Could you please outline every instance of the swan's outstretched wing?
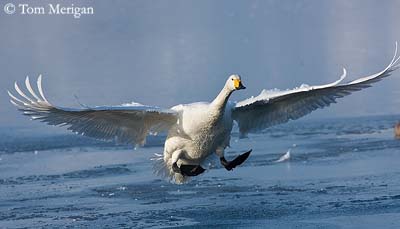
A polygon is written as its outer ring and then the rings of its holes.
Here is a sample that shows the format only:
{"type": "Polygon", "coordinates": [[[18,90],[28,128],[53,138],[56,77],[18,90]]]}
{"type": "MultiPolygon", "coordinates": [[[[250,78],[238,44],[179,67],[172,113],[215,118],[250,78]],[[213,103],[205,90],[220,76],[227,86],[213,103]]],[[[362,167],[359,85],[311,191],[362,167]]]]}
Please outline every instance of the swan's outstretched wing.
{"type": "Polygon", "coordinates": [[[54,106],[48,102],[44,95],[41,84],[41,76],[39,76],[37,83],[39,95],[32,89],[28,76],[25,82],[26,89],[30,92],[28,97],[20,88],[15,82],[15,89],[21,98],[15,96],[9,92],[8,93],[11,98],[11,103],[15,105],[25,115],[29,116],[33,119],[52,125],[61,126],[68,126],[68,129],[79,134],[103,140],[114,140],[121,143],[144,144],[146,136],[150,132],[159,132],[167,129],[176,122],[177,118],[176,112],[172,110],[165,110],[155,107],[146,106],[139,104],[133,104],[109,107],[100,107],[76,109],[64,108],[54,106]]]}
{"type": "Polygon", "coordinates": [[[241,135],[245,135],[250,132],[256,132],[271,126],[283,123],[300,118],[319,108],[327,107],[332,103],[336,103],[336,99],[350,94],[355,91],[370,87],[372,83],[379,81],[388,76],[395,70],[400,67],[399,61],[400,57],[397,57],[397,41],[396,44],[395,54],[391,62],[383,71],[369,76],[363,77],[345,84],[339,84],[346,77],[346,70],[343,69],[344,73],[338,81],[330,84],[319,86],[311,86],[303,85],[292,90],[280,91],[268,91],[264,90],[256,97],[247,99],[237,103],[233,111],[233,118],[237,121],[241,135]]]}

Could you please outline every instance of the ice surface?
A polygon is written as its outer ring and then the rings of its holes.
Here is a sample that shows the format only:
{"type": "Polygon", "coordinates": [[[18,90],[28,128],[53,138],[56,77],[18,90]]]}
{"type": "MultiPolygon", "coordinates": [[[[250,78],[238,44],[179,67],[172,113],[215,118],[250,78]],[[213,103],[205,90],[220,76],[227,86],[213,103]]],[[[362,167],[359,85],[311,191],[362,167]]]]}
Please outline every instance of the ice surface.
{"type": "Polygon", "coordinates": [[[35,131],[0,129],[1,134],[8,137],[0,139],[0,228],[43,227],[135,228],[190,227],[206,228],[214,227],[307,228],[400,228],[400,141],[394,138],[393,127],[400,116],[381,116],[347,119],[297,121],[269,129],[262,133],[235,142],[237,132],[232,135],[232,147],[227,149],[227,158],[232,158],[252,147],[253,153],[244,164],[229,173],[218,164],[186,185],[173,185],[152,174],[152,156],[162,153],[162,136],[150,137],[148,146],[134,150],[130,147],[92,141],[82,137],[57,133],[48,133],[37,136],[35,131]],[[282,163],[275,161],[291,148],[290,160],[282,163]]]}

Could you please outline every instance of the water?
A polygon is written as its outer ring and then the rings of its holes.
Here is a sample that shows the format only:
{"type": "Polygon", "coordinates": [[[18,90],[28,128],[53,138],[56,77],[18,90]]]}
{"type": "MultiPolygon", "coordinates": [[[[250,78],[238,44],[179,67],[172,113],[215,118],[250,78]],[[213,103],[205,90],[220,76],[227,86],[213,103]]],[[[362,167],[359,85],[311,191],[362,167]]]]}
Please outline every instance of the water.
{"type": "Polygon", "coordinates": [[[393,137],[393,125],[398,121],[399,116],[370,117],[298,121],[272,128],[246,139],[237,140],[237,134],[233,132],[232,147],[227,150],[227,158],[233,158],[239,153],[252,148],[252,154],[245,164],[231,172],[226,171],[216,162],[214,168],[184,185],[171,184],[155,176],[152,172],[151,158],[162,151],[163,136],[150,137],[147,147],[137,149],[96,141],[79,136],[67,134],[53,133],[54,128],[46,128],[49,132],[21,129],[1,128],[0,153],[0,228],[48,227],[145,228],[177,227],[190,228],[229,227],[312,228],[400,228],[400,141],[393,137]],[[290,150],[290,157],[278,160],[290,150]]]}

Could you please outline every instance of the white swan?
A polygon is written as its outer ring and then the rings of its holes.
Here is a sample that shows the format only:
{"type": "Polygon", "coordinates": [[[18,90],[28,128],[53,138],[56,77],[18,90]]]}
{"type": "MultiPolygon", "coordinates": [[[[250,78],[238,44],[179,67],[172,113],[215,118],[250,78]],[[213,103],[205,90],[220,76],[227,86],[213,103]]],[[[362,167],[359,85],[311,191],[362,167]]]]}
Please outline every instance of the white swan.
{"type": "Polygon", "coordinates": [[[53,106],[45,97],[41,85],[41,75],[38,79],[37,84],[39,94],[32,89],[28,76],[24,84],[31,95],[27,96],[15,82],[15,89],[20,96],[19,98],[8,92],[12,103],[25,115],[51,125],[64,126],[76,133],[103,140],[115,140],[119,142],[143,145],[148,134],[167,130],[168,134],[165,144],[163,158],[159,162],[158,172],[163,174],[176,183],[182,183],[192,176],[198,175],[205,170],[199,165],[213,152],[218,155],[226,169],[230,170],[245,161],[249,155],[250,151],[241,155],[231,162],[226,161],[224,157],[224,149],[229,145],[232,127],[235,121],[239,128],[241,136],[251,132],[256,132],[271,126],[297,119],[317,109],[322,108],[336,102],[336,99],[368,87],[386,77],[400,66],[396,43],[395,55],[389,65],[381,72],[344,84],[339,84],[346,76],[345,68],[339,80],[333,83],[320,86],[302,86],[293,90],[279,91],[262,91],[260,95],[237,103],[227,101],[233,91],[245,89],[239,75],[230,75],[219,95],[210,103],[195,103],[175,106],[170,109],[165,109],[137,104],[132,104],[119,106],[72,109],[53,106]]]}

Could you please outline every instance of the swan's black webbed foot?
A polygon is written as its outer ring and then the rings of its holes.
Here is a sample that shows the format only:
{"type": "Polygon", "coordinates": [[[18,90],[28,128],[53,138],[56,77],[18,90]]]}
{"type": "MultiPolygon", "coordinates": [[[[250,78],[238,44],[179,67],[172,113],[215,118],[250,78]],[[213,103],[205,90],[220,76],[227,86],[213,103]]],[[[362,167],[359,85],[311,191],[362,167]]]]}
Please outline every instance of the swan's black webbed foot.
{"type": "Polygon", "coordinates": [[[199,165],[184,165],[182,164],[179,168],[176,162],[172,166],[172,168],[175,173],[179,173],[185,176],[196,176],[201,174],[206,170],[203,168],[199,165]]]}
{"type": "Polygon", "coordinates": [[[199,165],[181,165],[180,170],[181,170],[181,174],[188,176],[195,176],[199,175],[205,171],[206,170],[199,165]]]}
{"type": "Polygon", "coordinates": [[[174,164],[173,162],[172,169],[175,173],[180,173],[181,175],[181,170],[178,166],[176,162],[174,164]]]}
{"type": "Polygon", "coordinates": [[[220,160],[221,164],[229,171],[230,171],[237,166],[242,164],[249,156],[252,151],[252,149],[249,150],[249,151],[236,157],[235,159],[231,161],[228,161],[224,158],[226,157],[221,157],[220,160]]]}

